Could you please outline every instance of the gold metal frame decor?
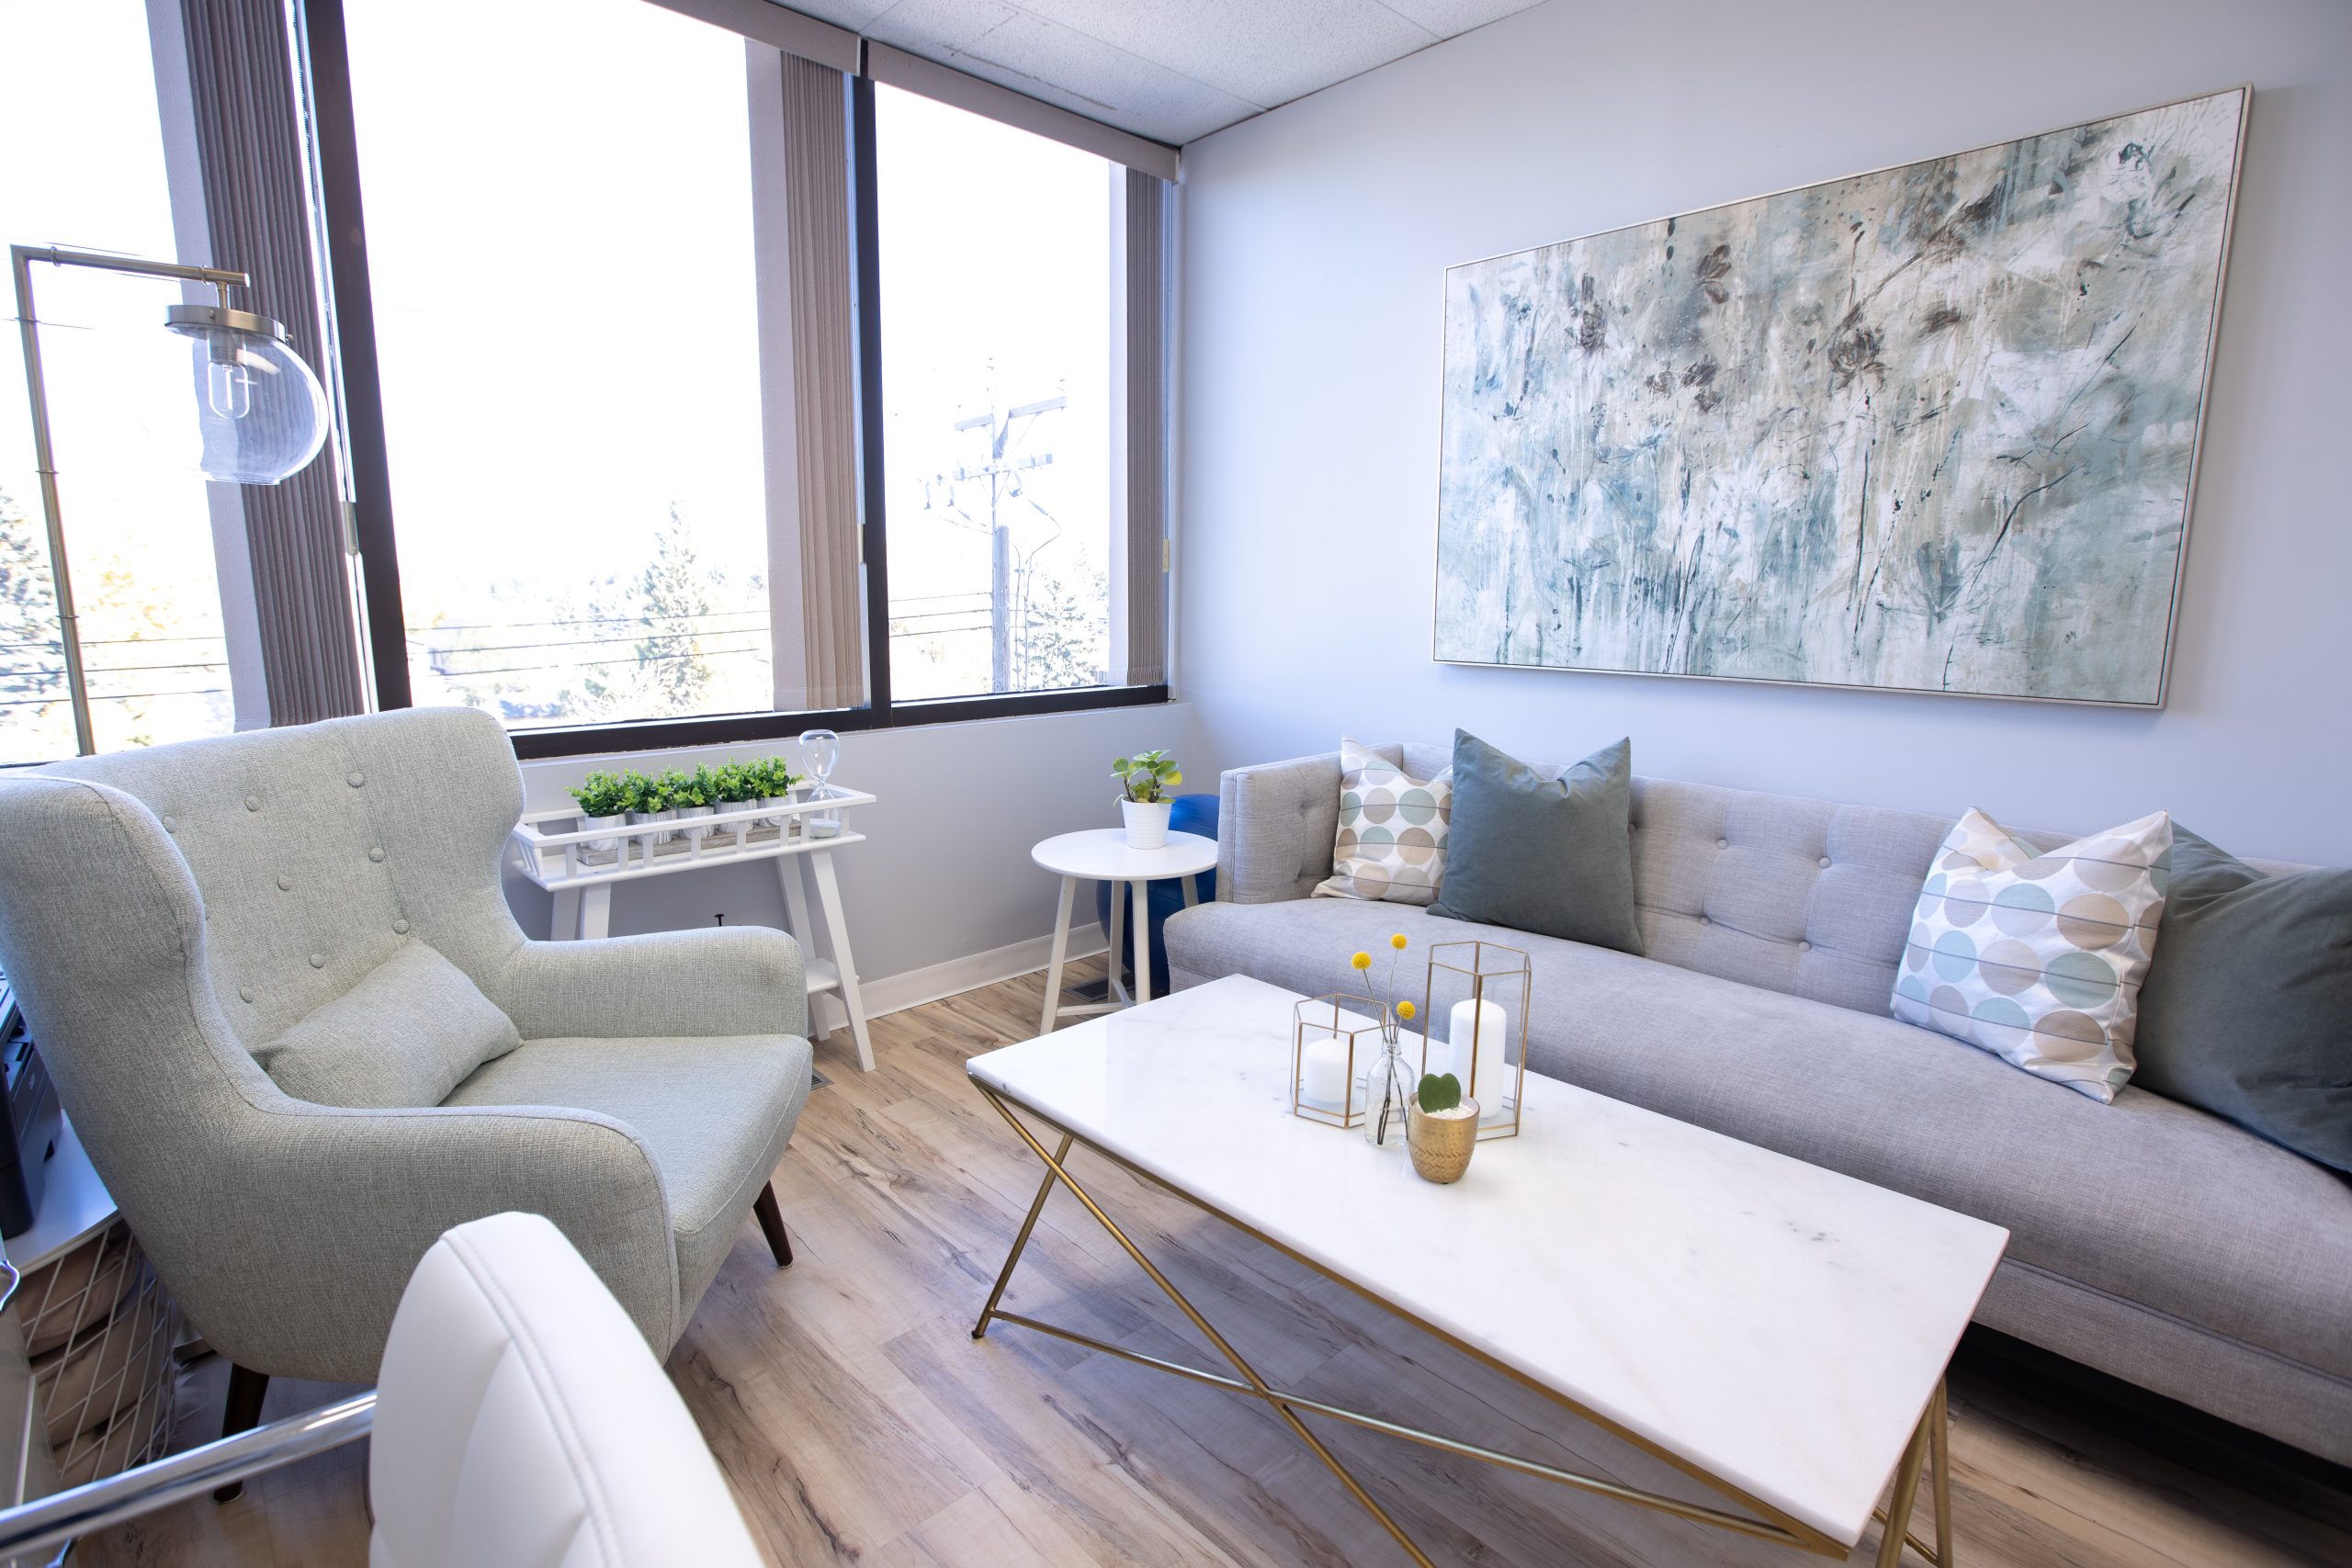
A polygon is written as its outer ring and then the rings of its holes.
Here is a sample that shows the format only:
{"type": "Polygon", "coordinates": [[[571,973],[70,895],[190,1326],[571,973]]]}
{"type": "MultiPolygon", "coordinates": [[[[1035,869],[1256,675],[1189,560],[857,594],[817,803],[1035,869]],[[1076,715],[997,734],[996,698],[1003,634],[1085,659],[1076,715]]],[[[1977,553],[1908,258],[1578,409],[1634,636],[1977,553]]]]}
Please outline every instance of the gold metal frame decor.
{"type": "Polygon", "coordinates": [[[1354,1128],[1362,1123],[1368,1109],[1359,1093],[1363,1068],[1377,1061],[1385,1047],[1390,1009],[1373,998],[1350,993],[1335,993],[1301,1000],[1294,1005],[1294,1047],[1290,1076],[1292,1113],[1301,1118],[1337,1127],[1354,1128]],[[1308,1043],[1327,1039],[1341,1042],[1346,1056],[1339,1111],[1335,1112],[1308,1100],[1305,1092],[1305,1063],[1308,1043]],[[1358,1004],[1364,1011],[1354,1010],[1346,1004],[1358,1004]]]}
{"type": "Polygon", "coordinates": [[[1462,1081],[1464,1099],[1476,1099],[1481,1107],[1477,1140],[1515,1136],[1520,1131],[1527,1053],[1528,1013],[1532,1000],[1532,965],[1527,952],[1480,939],[1434,944],[1430,949],[1421,1017],[1422,1073],[1453,1070],[1462,1081]],[[1477,1072],[1485,1013],[1474,1008],[1473,1051],[1468,1073],[1451,1060],[1451,1010],[1458,1000],[1493,1004],[1506,1012],[1505,1084],[1481,1083],[1477,1072]],[[1446,997],[1446,1013],[1437,1011],[1442,976],[1462,976],[1468,985],[1465,998],[1446,997]],[[1431,1050],[1442,1028],[1448,1058],[1431,1066],[1431,1050]],[[1515,1043],[1516,1064],[1510,1063],[1515,1043]]]}

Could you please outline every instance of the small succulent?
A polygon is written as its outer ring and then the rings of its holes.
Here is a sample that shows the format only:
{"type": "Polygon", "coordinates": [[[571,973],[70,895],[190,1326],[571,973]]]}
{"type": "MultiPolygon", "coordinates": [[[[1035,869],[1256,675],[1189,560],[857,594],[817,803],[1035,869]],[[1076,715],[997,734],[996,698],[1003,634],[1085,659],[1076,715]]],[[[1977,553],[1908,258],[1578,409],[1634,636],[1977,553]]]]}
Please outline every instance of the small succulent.
{"type": "Polygon", "coordinates": [[[1165,798],[1168,791],[1182,784],[1182,773],[1165,750],[1155,750],[1115,759],[1113,765],[1113,775],[1121,782],[1126,800],[1140,804],[1155,803],[1165,798]]]}
{"type": "Polygon", "coordinates": [[[1424,1074],[1417,1092],[1419,1108],[1423,1113],[1430,1114],[1457,1109],[1462,1101],[1462,1089],[1458,1077],[1451,1073],[1440,1074],[1424,1074]]]}
{"type": "Polygon", "coordinates": [[[617,774],[607,770],[590,773],[580,785],[571,787],[569,791],[582,815],[591,818],[606,818],[628,809],[630,775],[617,774]]]}
{"type": "Polygon", "coordinates": [[[707,769],[692,773],[681,769],[673,768],[663,772],[651,782],[661,803],[652,809],[684,807],[703,807],[710,804],[708,787],[699,774],[707,773],[707,769]]]}

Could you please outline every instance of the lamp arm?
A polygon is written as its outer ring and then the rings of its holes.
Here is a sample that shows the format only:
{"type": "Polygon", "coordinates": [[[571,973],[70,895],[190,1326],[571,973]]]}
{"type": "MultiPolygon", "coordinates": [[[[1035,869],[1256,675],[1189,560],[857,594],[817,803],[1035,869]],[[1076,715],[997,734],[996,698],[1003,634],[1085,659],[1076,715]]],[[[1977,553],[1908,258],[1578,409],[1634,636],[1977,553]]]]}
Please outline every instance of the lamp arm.
{"type": "Polygon", "coordinates": [[[31,277],[33,262],[216,285],[225,306],[230,287],[251,287],[249,275],[235,270],[160,262],[59,247],[11,244],[10,254],[35,452],[35,468],[41,495],[66,678],[79,755],[95,753],[94,729],[67,558],[31,277]]]}

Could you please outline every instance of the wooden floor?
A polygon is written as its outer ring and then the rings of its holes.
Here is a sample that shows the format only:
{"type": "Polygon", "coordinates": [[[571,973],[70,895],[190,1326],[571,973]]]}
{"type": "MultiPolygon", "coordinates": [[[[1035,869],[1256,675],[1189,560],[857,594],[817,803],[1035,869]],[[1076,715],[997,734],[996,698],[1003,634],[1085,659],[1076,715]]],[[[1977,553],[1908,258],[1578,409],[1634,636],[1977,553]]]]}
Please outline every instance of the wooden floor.
{"type": "MultiPolygon", "coordinates": [[[[1008,1325],[975,1344],[968,1332],[1040,1174],[962,1072],[967,1055],[1034,1033],[1042,981],[1034,976],[876,1021],[877,1071],[865,1076],[833,1052],[775,1179],[798,1263],[777,1272],[751,1222],[668,1365],[769,1552],[789,1565],[1235,1564],[1384,1568],[1405,1559],[1276,1417],[1253,1403],[1008,1325]]],[[[2016,1380],[1960,1367],[1951,1382],[1958,1559],[1974,1568],[2352,1563],[2352,1497],[2290,1467],[2253,1465],[2224,1480],[2040,1402],[2016,1380]]],[[[1096,1162],[1096,1193],[1270,1379],[1305,1392],[1652,1488],[1691,1491],[1689,1483],[1228,1228],[1096,1162]]],[[[1792,1564],[1815,1559],[1328,1423],[1322,1436],[1440,1562],[1521,1566],[1792,1564]]],[[[84,1543],[81,1563],[356,1565],[366,1561],[363,1450],[355,1448],[263,1479],[227,1506],[201,1499],[84,1543]]],[[[1216,1366],[1176,1314],[1067,1194],[1056,1194],[1007,1303],[1155,1353],[1216,1366]]],[[[216,1431],[225,1371],[216,1361],[190,1369],[183,1396],[187,1441],[216,1431]]],[[[324,1401],[323,1384],[274,1386],[270,1418],[324,1401]]]]}

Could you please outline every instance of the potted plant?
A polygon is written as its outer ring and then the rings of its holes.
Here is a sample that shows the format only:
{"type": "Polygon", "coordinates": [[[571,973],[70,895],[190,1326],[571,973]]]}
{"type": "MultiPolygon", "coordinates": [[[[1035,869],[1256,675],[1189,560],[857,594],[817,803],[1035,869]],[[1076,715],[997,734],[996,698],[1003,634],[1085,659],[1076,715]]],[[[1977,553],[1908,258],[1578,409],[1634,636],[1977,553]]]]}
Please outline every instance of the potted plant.
{"type": "Polygon", "coordinates": [[[748,764],[745,771],[755,791],[753,797],[766,814],[758,818],[761,825],[783,829],[787,819],[786,810],[791,802],[797,781],[783,756],[773,756],[763,761],[748,764]]]}
{"type": "Polygon", "coordinates": [[[1182,773],[1163,749],[1114,759],[1113,773],[1122,784],[1120,801],[1127,845],[1139,850],[1166,847],[1171,802],[1167,792],[1182,783],[1182,773]]]}
{"type": "Polygon", "coordinates": [[[662,782],[675,807],[684,837],[696,843],[708,837],[714,828],[706,820],[716,814],[718,787],[713,771],[705,763],[690,773],[674,769],[664,772],[662,782]]]}
{"type": "Polygon", "coordinates": [[[1452,1073],[1423,1076],[1418,1091],[1408,1105],[1408,1142],[1414,1170],[1425,1180],[1448,1185],[1463,1177],[1476,1145],[1479,1113],[1476,1099],[1463,1096],[1458,1077],[1452,1073]]]}
{"type": "MultiPolygon", "coordinates": [[[[628,823],[632,827],[673,822],[676,818],[675,805],[669,795],[665,781],[669,775],[655,779],[634,770],[623,775],[629,793],[627,813],[628,823]]],[[[646,854],[650,855],[654,845],[671,836],[667,831],[655,831],[639,835],[639,841],[646,854]]]]}
{"type": "MultiPolygon", "coordinates": [[[[579,808],[578,828],[582,830],[617,829],[623,825],[629,796],[628,785],[620,774],[602,770],[590,773],[580,785],[568,789],[579,808]]],[[[621,840],[616,837],[587,840],[580,849],[606,854],[617,851],[621,840]]]]}

